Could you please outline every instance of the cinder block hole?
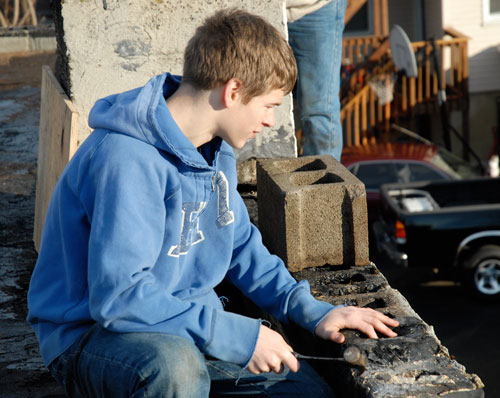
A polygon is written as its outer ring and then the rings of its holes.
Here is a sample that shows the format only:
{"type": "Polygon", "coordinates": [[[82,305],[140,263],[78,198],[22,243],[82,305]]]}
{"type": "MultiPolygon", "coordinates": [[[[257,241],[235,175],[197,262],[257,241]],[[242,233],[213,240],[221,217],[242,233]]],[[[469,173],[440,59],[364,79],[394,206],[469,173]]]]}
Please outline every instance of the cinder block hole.
{"type": "Polygon", "coordinates": [[[345,285],[364,282],[366,281],[366,277],[362,274],[361,273],[357,273],[353,275],[344,274],[340,274],[336,275],[333,281],[333,283],[340,284],[347,284],[345,285]]]}
{"type": "Polygon", "coordinates": [[[360,273],[356,273],[350,278],[349,283],[357,283],[364,282],[366,281],[366,277],[362,274],[360,273]]]}
{"type": "Polygon", "coordinates": [[[295,158],[287,160],[278,160],[273,162],[273,166],[280,170],[281,173],[302,172],[326,170],[327,166],[322,160],[318,159],[313,159],[306,157],[302,158],[295,158]]]}
{"type": "Polygon", "coordinates": [[[327,168],[326,164],[321,160],[317,159],[313,161],[303,165],[294,170],[295,172],[310,171],[323,170],[327,168]]]}
{"type": "Polygon", "coordinates": [[[384,308],[388,306],[386,300],[382,298],[378,298],[364,305],[364,307],[375,309],[384,308]]]}
{"type": "Polygon", "coordinates": [[[393,329],[393,330],[399,337],[409,335],[414,333],[415,332],[415,328],[414,325],[401,325],[393,329]]]}
{"type": "Polygon", "coordinates": [[[343,182],[343,179],[336,175],[332,173],[324,172],[323,173],[319,172],[320,173],[299,173],[291,175],[290,180],[292,183],[298,186],[316,185],[338,183],[343,182]]]}
{"type": "Polygon", "coordinates": [[[431,376],[440,376],[442,375],[438,372],[434,371],[423,371],[421,372],[415,376],[415,380],[418,381],[420,380],[418,379],[425,378],[431,376]]]}

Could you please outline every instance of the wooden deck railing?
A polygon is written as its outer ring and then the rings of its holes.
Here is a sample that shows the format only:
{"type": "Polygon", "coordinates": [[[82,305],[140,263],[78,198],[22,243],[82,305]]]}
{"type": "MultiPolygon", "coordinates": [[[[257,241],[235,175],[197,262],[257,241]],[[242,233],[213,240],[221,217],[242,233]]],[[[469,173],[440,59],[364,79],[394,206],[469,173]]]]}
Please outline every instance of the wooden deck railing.
{"type": "MultiPolygon", "coordinates": [[[[414,109],[419,104],[426,103],[436,103],[438,90],[438,77],[434,67],[432,42],[426,41],[411,43],[417,57],[418,76],[414,78],[409,78],[402,76],[395,86],[394,101],[385,105],[381,105],[373,89],[366,82],[341,108],[341,119],[344,131],[344,142],[346,146],[364,144],[373,135],[373,131],[387,129],[390,122],[391,116],[404,114],[414,109]]],[[[441,83],[450,102],[466,97],[468,92],[467,81],[469,73],[468,62],[468,38],[453,29],[446,29],[445,33],[451,36],[451,38],[436,40],[436,46],[439,54],[438,61],[440,68],[441,83]]],[[[376,36],[370,39],[365,37],[344,39],[344,57],[353,61],[362,60],[369,57],[369,50],[373,51],[384,42],[385,38],[376,36]]],[[[375,71],[380,74],[394,74],[396,71],[390,59],[390,50],[387,49],[388,60],[375,71]]],[[[357,73],[364,74],[370,80],[370,74],[366,71],[358,71],[357,73]]],[[[373,75],[373,70],[369,72],[373,75]]]]}
{"type": "Polygon", "coordinates": [[[368,58],[382,43],[386,38],[385,36],[365,36],[361,37],[348,37],[343,39],[343,43],[342,60],[345,65],[347,63],[353,65],[358,64],[362,62],[368,58]]]}
{"type": "MultiPolygon", "coordinates": [[[[391,103],[388,102],[382,105],[377,96],[373,88],[367,83],[347,104],[342,107],[341,112],[341,121],[345,138],[344,145],[347,146],[366,144],[369,139],[369,131],[372,131],[377,126],[384,125],[389,122],[391,115],[391,103]]],[[[390,60],[380,71],[381,74],[390,72],[395,68],[390,60]]]]}
{"type": "Polygon", "coordinates": [[[0,4],[0,27],[4,28],[31,25],[37,26],[38,22],[36,11],[36,6],[37,0],[5,0],[1,6],[0,4]]]}

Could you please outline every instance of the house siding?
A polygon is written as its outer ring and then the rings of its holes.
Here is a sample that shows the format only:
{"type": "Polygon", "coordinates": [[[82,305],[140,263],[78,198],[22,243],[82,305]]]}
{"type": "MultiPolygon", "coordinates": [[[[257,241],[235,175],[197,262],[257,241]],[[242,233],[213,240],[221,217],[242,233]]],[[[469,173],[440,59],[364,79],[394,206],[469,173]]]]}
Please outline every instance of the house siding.
{"type": "Polygon", "coordinates": [[[500,90],[500,22],[495,23],[491,22],[483,23],[483,0],[442,0],[443,10],[443,25],[455,28],[470,38],[468,50],[469,50],[469,66],[470,70],[469,83],[469,88],[471,93],[476,93],[496,91],[500,90]]]}

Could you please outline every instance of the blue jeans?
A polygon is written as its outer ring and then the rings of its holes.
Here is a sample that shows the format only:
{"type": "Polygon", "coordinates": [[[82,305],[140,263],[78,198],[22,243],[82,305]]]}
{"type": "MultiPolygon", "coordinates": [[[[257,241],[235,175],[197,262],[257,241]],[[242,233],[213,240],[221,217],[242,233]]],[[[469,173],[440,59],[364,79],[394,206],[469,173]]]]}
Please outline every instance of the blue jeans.
{"type": "Polygon", "coordinates": [[[334,396],[328,385],[321,379],[307,363],[301,361],[301,369],[296,374],[285,369],[280,375],[274,373],[254,375],[235,364],[216,360],[206,360],[193,343],[181,337],[156,333],[113,333],[96,324],[67,350],[51,363],[49,367],[53,375],[69,397],[87,397],[91,398],[118,397],[175,397],[179,398],[226,397],[244,396],[249,397],[306,397],[325,398],[334,396]]]}
{"type": "Polygon", "coordinates": [[[340,101],[339,97],[340,79],[340,71],[342,51],[342,37],[347,0],[332,0],[326,5],[316,11],[288,24],[289,42],[295,56],[298,68],[297,99],[305,140],[303,155],[312,155],[329,154],[340,160],[343,145],[342,126],[340,120],[340,101]]]}

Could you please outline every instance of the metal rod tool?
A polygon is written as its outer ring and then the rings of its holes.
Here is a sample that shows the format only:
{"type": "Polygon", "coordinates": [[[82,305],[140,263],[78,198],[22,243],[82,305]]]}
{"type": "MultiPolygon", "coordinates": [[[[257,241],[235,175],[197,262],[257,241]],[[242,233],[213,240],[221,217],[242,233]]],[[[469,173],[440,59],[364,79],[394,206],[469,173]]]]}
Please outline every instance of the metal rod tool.
{"type": "Polygon", "coordinates": [[[342,358],[324,357],[313,356],[303,355],[298,353],[294,351],[293,354],[297,359],[322,360],[334,361],[338,361],[350,364],[351,365],[356,366],[364,370],[366,367],[367,360],[365,355],[362,354],[358,347],[354,346],[349,346],[344,352],[342,358]]]}

